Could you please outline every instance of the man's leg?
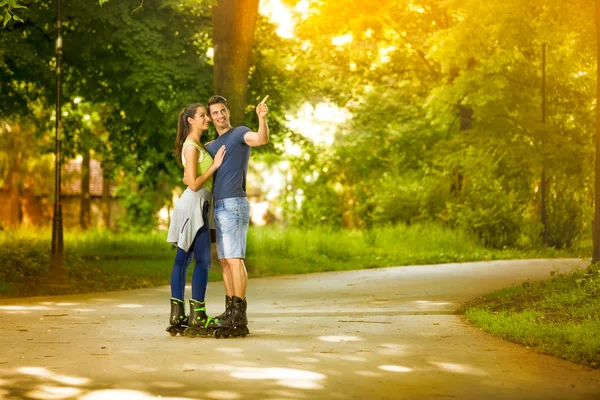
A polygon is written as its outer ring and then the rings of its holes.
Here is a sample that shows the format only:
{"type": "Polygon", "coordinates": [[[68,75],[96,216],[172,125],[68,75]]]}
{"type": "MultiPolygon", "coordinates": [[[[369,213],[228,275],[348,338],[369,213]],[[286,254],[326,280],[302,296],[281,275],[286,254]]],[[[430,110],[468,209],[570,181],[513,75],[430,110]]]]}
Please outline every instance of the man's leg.
{"type": "Polygon", "coordinates": [[[229,259],[225,259],[228,265],[231,272],[233,295],[243,300],[246,296],[247,275],[247,271],[243,259],[239,258],[231,258],[229,259]]]}
{"type": "Polygon", "coordinates": [[[232,270],[228,259],[219,259],[222,269],[223,280],[225,291],[227,296],[231,298],[235,294],[232,274],[232,270]]]}

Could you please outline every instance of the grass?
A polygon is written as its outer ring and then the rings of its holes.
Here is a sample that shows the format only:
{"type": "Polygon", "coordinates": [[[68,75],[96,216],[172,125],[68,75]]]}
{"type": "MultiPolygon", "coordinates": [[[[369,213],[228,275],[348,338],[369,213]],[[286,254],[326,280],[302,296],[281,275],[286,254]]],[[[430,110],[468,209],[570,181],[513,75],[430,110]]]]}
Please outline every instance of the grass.
{"type": "Polygon", "coordinates": [[[555,274],[551,280],[534,283],[525,282],[522,286],[504,289],[476,300],[465,306],[463,310],[466,317],[484,330],[514,342],[531,347],[543,353],[550,354],[595,368],[600,368],[600,266],[594,265],[585,270],[565,275],[555,274]]]}
{"type": "Polygon", "coordinates": [[[282,227],[256,228],[249,232],[247,262],[251,275],[262,276],[371,268],[393,266],[433,264],[504,259],[514,259],[548,257],[579,257],[578,250],[558,251],[554,249],[537,249],[533,250],[513,249],[498,250],[486,248],[463,232],[450,230],[436,225],[413,225],[382,228],[368,232],[288,229],[282,227]]]}
{"type": "MultiPolygon", "coordinates": [[[[407,265],[430,264],[501,259],[578,256],[574,251],[501,249],[488,249],[463,232],[450,230],[434,225],[414,225],[383,228],[366,232],[341,230],[335,231],[320,229],[305,230],[280,227],[251,227],[248,238],[248,246],[246,263],[250,277],[254,277],[407,265]]],[[[68,289],[49,289],[39,284],[48,267],[51,232],[47,230],[36,230],[0,231],[0,266],[0,296],[24,296],[70,292],[83,292],[109,290],[119,290],[168,284],[175,252],[173,247],[165,242],[166,233],[158,231],[145,234],[126,233],[116,234],[106,231],[66,232],[64,238],[68,276],[77,283],[68,289]]],[[[210,280],[221,279],[219,263],[213,253],[210,280]]]]}

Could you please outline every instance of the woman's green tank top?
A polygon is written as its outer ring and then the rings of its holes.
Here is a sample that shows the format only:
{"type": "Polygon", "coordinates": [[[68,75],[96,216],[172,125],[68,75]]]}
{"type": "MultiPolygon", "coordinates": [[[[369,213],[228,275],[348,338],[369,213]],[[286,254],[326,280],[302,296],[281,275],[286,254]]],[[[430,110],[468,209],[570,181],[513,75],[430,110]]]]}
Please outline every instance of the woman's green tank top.
{"type": "MultiPolygon", "coordinates": [[[[205,173],[213,163],[213,159],[210,155],[206,150],[196,143],[192,141],[187,141],[183,143],[182,154],[182,163],[185,169],[186,163],[183,151],[188,145],[192,145],[198,149],[199,153],[199,157],[197,167],[197,172],[198,176],[199,176],[205,173]]],[[[203,187],[210,191],[212,194],[213,186],[213,175],[204,183],[203,187]]]]}

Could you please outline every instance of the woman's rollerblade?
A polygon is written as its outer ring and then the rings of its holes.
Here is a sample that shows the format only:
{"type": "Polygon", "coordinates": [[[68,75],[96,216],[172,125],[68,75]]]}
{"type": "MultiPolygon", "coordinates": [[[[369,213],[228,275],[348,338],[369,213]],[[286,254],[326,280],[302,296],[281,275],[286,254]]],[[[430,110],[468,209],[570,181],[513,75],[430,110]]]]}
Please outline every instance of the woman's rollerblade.
{"type": "Polygon", "coordinates": [[[213,335],[214,331],[221,326],[218,319],[214,319],[207,316],[205,303],[194,300],[190,300],[190,311],[188,327],[184,332],[184,335],[190,337],[213,335]]]}
{"type": "Polygon", "coordinates": [[[170,326],[165,329],[171,336],[175,336],[179,334],[183,336],[183,333],[188,326],[188,318],[185,314],[185,308],[183,300],[171,298],[171,309],[169,322],[170,326]]]}

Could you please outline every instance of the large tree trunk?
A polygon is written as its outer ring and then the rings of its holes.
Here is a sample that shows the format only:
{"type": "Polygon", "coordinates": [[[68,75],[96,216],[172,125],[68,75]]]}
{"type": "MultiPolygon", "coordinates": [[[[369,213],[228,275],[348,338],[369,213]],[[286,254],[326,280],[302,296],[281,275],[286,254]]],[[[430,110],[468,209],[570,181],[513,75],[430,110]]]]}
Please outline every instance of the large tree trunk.
{"type": "Polygon", "coordinates": [[[235,126],[243,124],[249,73],[252,59],[252,52],[254,41],[254,34],[258,11],[259,0],[218,0],[218,6],[212,7],[212,17],[213,27],[212,31],[214,52],[214,93],[224,96],[228,101],[228,105],[231,112],[231,124],[235,126]]]}
{"type": "Polygon", "coordinates": [[[595,165],[595,217],[593,227],[593,253],[592,262],[596,263],[600,261],[600,0],[595,0],[595,15],[597,44],[597,86],[596,121],[596,136],[595,165]]]}
{"type": "Polygon", "coordinates": [[[89,150],[84,152],[81,169],[81,187],[80,210],[80,225],[82,229],[89,229],[91,220],[91,210],[90,187],[90,161],[91,159],[89,150]]]}

